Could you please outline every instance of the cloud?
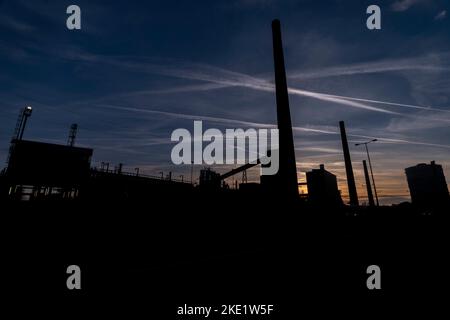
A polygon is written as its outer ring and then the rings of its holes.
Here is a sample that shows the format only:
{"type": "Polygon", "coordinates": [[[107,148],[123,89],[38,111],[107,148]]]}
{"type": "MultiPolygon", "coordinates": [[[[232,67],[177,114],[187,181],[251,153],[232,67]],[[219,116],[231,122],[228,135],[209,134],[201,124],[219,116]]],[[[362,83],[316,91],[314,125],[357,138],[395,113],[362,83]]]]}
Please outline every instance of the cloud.
{"type": "Polygon", "coordinates": [[[342,150],[336,148],[318,147],[303,147],[301,148],[296,148],[296,150],[314,152],[324,153],[337,154],[341,154],[342,152],[342,150]]]}
{"type": "Polygon", "coordinates": [[[15,32],[20,33],[27,33],[32,32],[36,29],[33,26],[17,19],[12,16],[7,15],[3,13],[1,14],[0,15],[0,25],[2,25],[7,28],[15,32]]]}
{"type": "Polygon", "coordinates": [[[270,5],[275,1],[273,0],[239,0],[235,3],[245,6],[253,6],[264,7],[270,5]]]}
{"type": "MultiPolygon", "coordinates": [[[[274,92],[275,88],[274,84],[265,79],[252,76],[242,73],[204,64],[193,64],[180,62],[176,65],[171,65],[151,63],[143,61],[127,61],[121,58],[94,55],[90,54],[72,54],[67,58],[93,63],[101,63],[113,65],[117,67],[124,68],[137,72],[146,72],[173,77],[192,80],[202,81],[226,87],[244,87],[256,90],[268,92],[274,92]]],[[[359,101],[352,101],[352,97],[347,97],[327,94],[293,88],[288,88],[291,94],[317,99],[319,100],[361,109],[383,113],[400,115],[400,113],[362,103],[359,101]]],[[[218,89],[215,85],[214,89],[218,89]]],[[[202,86],[202,90],[206,89],[202,86]]]]}
{"type": "Polygon", "coordinates": [[[389,106],[448,113],[450,110],[438,107],[432,107],[430,101],[439,104],[447,104],[448,100],[446,95],[450,82],[447,75],[450,71],[450,66],[447,62],[450,58],[449,52],[440,52],[422,56],[398,59],[387,59],[378,61],[341,65],[313,70],[300,70],[291,72],[289,78],[297,80],[306,81],[316,79],[336,77],[345,77],[362,74],[383,73],[389,73],[396,72],[396,76],[401,76],[411,84],[411,95],[418,101],[424,104],[424,105],[402,103],[353,97],[347,97],[339,96],[346,99],[373,104],[379,104],[389,106]]]}
{"type": "Polygon", "coordinates": [[[450,119],[441,117],[436,119],[428,117],[427,114],[419,117],[395,118],[391,119],[388,125],[385,129],[390,132],[416,132],[420,130],[426,130],[440,128],[444,128],[448,127],[448,123],[450,122],[450,119]],[[439,119],[442,121],[435,121],[439,119]]]}
{"type": "MultiPolygon", "coordinates": [[[[76,52],[70,51],[62,54],[65,59],[95,64],[107,64],[131,72],[148,73],[177,78],[205,82],[200,84],[181,86],[157,90],[142,90],[115,96],[127,96],[143,94],[156,94],[203,91],[213,90],[232,87],[243,87],[266,92],[274,92],[275,88],[274,84],[267,78],[254,76],[202,63],[193,63],[171,59],[138,58],[130,56],[114,56],[98,55],[85,52],[76,52]]],[[[419,70],[430,72],[441,72],[450,71],[450,66],[443,65],[439,62],[450,57],[450,53],[445,52],[422,57],[417,57],[405,59],[388,60],[339,66],[308,72],[296,72],[290,73],[290,78],[301,79],[309,79],[358,74],[394,71],[419,70]]],[[[379,104],[389,106],[440,112],[450,112],[450,110],[428,106],[424,106],[394,102],[330,94],[300,89],[290,87],[289,92],[294,95],[302,96],[355,108],[393,115],[407,115],[383,108],[376,107],[370,104],[379,104]]],[[[417,81],[417,77],[413,77],[413,81],[417,81]]]]}
{"type": "MultiPolygon", "coordinates": [[[[257,90],[272,92],[275,90],[275,86],[266,79],[207,65],[199,64],[188,66],[184,66],[180,69],[173,67],[160,66],[152,67],[147,70],[164,74],[165,75],[190,79],[210,82],[210,85],[191,86],[187,87],[173,89],[178,92],[185,91],[202,91],[233,86],[245,87],[257,90]]],[[[450,71],[450,67],[435,64],[436,56],[439,60],[450,56],[447,52],[430,57],[421,57],[408,59],[394,60],[388,60],[380,62],[352,65],[354,66],[342,66],[320,71],[307,73],[305,78],[314,78],[327,77],[335,75],[345,75],[361,73],[368,73],[405,70],[418,70],[439,72],[450,71]]],[[[398,107],[441,112],[450,112],[450,110],[428,106],[423,106],[385,101],[329,94],[320,92],[309,91],[290,87],[289,92],[294,95],[304,96],[324,101],[361,109],[390,114],[401,115],[400,113],[385,109],[372,106],[365,103],[388,105],[398,107]]],[[[298,72],[294,74],[293,78],[302,78],[298,72]]],[[[169,92],[174,92],[169,89],[169,92]]]]}
{"type": "MultiPolygon", "coordinates": [[[[434,107],[420,106],[416,105],[399,103],[383,101],[370,99],[359,98],[338,96],[348,100],[355,101],[369,102],[370,103],[387,105],[415,109],[422,110],[439,112],[450,113],[450,110],[439,108],[434,107]]],[[[331,96],[336,96],[334,95],[328,95],[331,96]]]]}
{"type": "Polygon", "coordinates": [[[391,5],[391,9],[394,11],[401,12],[405,11],[409,9],[413,6],[417,4],[426,1],[424,0],[397,0],[391,5]]]}
{"type": "Polygon", "coordinates": [[[447,11],[445,10],[444,10],[440,12],[434,17],[434,20],[441,20],[445,19],[447,15],[447,11]]]}
{"type": "MultiPolygon", "coordinates": [[[[132,112],[143,113],[158,115],[180,119],[193,120],[199,120],[208,121],[216,123],[231,124],[235,125],[237,124],[245,127],[262,128],[275,128],[276,124],[261,123],[245,121],[235,119],[218,117],[214,117],[172,112],[168,112],[145,108],[125,107],[125,106],[97,104],[98,108],[99,107],[132,112]]],[[[363,139],[378,139],[380,143],[397,144],[402,144],[434,147],[450,149],[450,145],[438,144],[418,141],[414,141],[403,139],[399,139],[379,136],[363,135],[348,133],[347,136],[363,139]]],[[[293,132],[303,132],[323,134],[339,135],[338,130],[334,131],[327,127],[324,128],[320,126],[301,126],[303,127],[293,126],[293,132]]]]}

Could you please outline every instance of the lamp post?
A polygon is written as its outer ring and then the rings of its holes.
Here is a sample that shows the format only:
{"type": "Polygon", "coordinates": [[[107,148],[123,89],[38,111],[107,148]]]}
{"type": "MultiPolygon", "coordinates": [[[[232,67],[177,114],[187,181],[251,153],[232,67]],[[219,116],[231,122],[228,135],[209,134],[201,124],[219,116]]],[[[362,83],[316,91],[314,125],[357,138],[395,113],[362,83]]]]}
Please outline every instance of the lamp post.
{"type": "Polygon", "coordinates": [[[22,140],[23,136],[27,121],[28,117],[30,117],[32,113],[32,108],[31,106],[27,106],[23,111],[23,122],[21,125],[19,137],[19,140],[22,140]]]}
{"type": "Polygon", "coordinates": [[[372,169],[371,161],[368,149],[368,144],[374,142],[379,141],[376,139],[369,140],[371,141],[360,143],[356,143],[355,146],[357,146],[364,145],[366,150],[367,155],[370,169],[372,180],[372,182],[374,190],[377,206],[379,206],[379,202],[377,192],[372,169]]]}

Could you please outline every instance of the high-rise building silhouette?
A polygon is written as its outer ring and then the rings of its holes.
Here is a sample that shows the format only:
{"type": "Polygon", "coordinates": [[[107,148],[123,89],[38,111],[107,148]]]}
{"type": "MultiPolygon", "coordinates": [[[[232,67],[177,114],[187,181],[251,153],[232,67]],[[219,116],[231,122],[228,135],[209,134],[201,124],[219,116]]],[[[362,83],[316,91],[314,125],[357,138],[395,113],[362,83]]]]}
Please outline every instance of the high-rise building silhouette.
{"type": "Polygon", "coordinates": [[[350,205],[355,206],[359,206],[354,175],[352,165],[348,144],[345,127],[344,121],[339,121],[340,128],[341,138],[344,156],[346,172],[347,179],[348,189],[350,200],[350,205]]]}
{"type": "Polygon", "coordinates": [[[415,166],[411,167],[405,169],[412,202],[415,205],[422,208],[430,208],[448,204],[449,200],[449,193],[445,177],[443,171],[442,166],[435,163],[436,162],[432,160],[430,164],[421,163],[415,166]]]}

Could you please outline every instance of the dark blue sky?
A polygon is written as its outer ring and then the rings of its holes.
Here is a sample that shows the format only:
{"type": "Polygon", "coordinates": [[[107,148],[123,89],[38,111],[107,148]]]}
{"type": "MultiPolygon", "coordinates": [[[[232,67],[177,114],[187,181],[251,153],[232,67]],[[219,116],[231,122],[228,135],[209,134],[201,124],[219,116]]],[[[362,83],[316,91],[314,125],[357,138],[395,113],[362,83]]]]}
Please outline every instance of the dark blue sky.
{"type": "MultiPolygon", "coordinates": [[[[70,123],[79,123],[78,145],[94,147],[94,162],[124,163],[131,172],[136,165],[149,174],[172,170],[178,175],[188,172],[189,168],[170,166],[170,134],[177,127],[192,129],[193,118],[206,120],[205,126],[224,128],[245,127],[240,121],[271,125],[276,122],[274,93],[264,89],[273,83],[272,45],[270,24],[273,18],[279,18],[282,23],[290,98],[300,179],[304,179],[304,172],[323,163],[332,172],[338,175],[340,188],[346,196],[345,177],[337,126],[339,120],[345,120],[352,143],[375,137],[382,141],[371,146],[378,189],[384,203],[398,202],[409,197],[403,168],[433,159],[444,166],[446,174],[450,177],[450,118],[449,61],[450,55],[448,1],[428,0],[353,1],[245,0],[211,1],[46,1],[0,1],[0,158],[6,159],[8,145],[19,109],[26,105],[34,106],[34,111],[25,135],[29,139],[66,143],[70,123]],[[370,31],[365,27],[366,7],[377,3],[382,9],[382,30],[370,31]],[[66,27],[66,7],[71,4],[80,5],[82,12],[82,31],[69,31],[66,27]]],[[[363,151],[351,146],[359,193],[364,198],[362,168],[363,151]]]]}

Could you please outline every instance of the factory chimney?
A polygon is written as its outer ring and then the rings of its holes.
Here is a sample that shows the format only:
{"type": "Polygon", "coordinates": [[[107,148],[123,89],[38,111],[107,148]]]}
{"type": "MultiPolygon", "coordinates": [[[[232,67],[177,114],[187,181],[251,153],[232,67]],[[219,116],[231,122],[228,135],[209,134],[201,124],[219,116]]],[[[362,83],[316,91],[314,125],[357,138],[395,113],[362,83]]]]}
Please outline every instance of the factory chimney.
{"type": "Polygon", "coordinates": [[[365,178],[367,190],[369,205],[371,206],[375,206],[375,204],[372,191],[371,184],[367,167],[366,160],[363,160],[363,165],[365,178]]]}
{"type": "Polygon", "coordinates": [[[277,118],[279,133],[279,170],[276,179],[278,190],[287,196],[294,198],[298,196],[298,184],[294,145],[293,140],[292,127],[289,104],[287,83],[285,69],[282,41],[280,22],[279,20],[272,20],[273,49],[275,76],[276,101],[277,105],[277,118]]]}
{"type": "Polygon", "coordinates": [[[343,150],[345,163],[346,172],[347,178],[348,188],[350,200],[350,206],[359,206],[354,176],[352,166],[350,154],[348,144],[345,127],[344,121],[340,121],[339,123],[343,150]]]}

